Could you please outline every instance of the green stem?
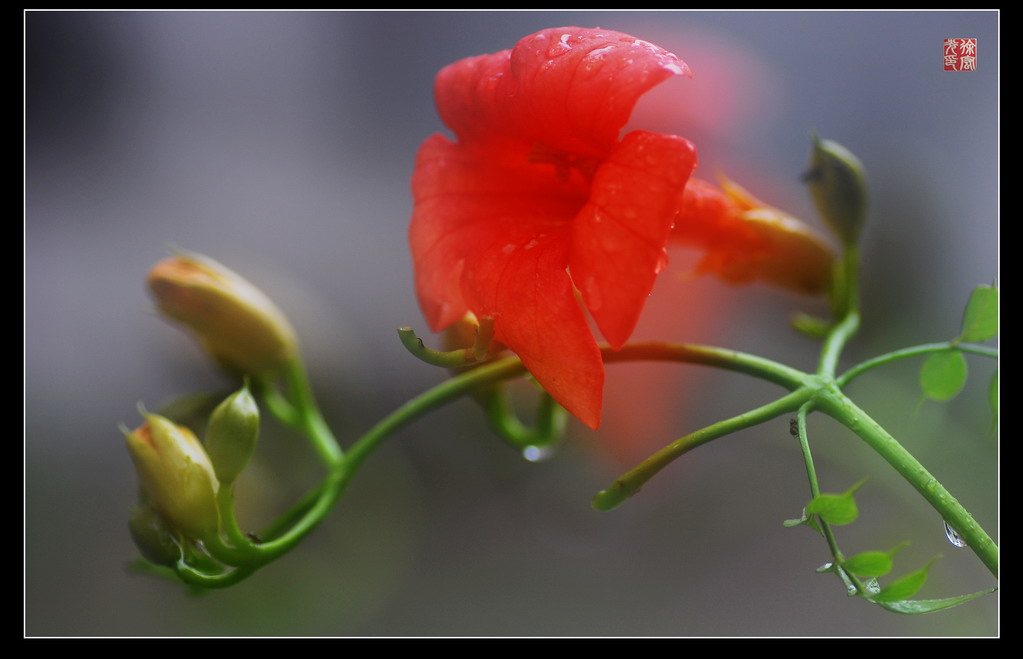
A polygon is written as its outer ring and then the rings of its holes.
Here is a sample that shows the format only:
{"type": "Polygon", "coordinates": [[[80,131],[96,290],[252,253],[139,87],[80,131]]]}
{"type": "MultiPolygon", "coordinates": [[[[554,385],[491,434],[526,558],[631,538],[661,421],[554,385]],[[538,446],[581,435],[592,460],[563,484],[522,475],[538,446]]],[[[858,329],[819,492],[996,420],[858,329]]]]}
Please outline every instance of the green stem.
{"type": "Polygon", "coordinates": [[[262,530],[260,536],[264,542],[276,539],[308,512],[315,502],[322,496],[323,485],[322,483],[315,488],[304,494],[299,500],[262,530]]]}
{"type": "Polygon", "coordinates": [[[330,468],[339,464],[343,457],[343,451],[323,417],[316,403],[314,395],[300,358],[296,357],[288,363],[284,374],[287,385],[297,411],[300,424],[321,460],[330,468]]]}
{"type": "Polygon", "coordinates": [[[626,344],[618,352],[603,346],[601,350],[605,363],[640,361],[655,361],[689,363],[711,366],[756,377],[779,385],[792,391],[801,387],[808,375],[804,372],[768,359],[737,351],[703,345],[648,342],[626,344]]]}
{"type": "Polygon", "coordinates": [[[233,483],[222,483],[217,494],[217,504],[220,515],[220,523],[221,529],[226,535],[229,542],[240,550],[248,549],[252,544],[241,530],[237,522],[234,509],[233,483]]]}
{"type": "Polygon", "coordinates": [[[841,294],[842,307],[840,313],[841,320],[828,334],[822,348],[817,374],[826,377],[833,377],[836,371],[838,360],[845,346],[860,327],[858,273],[858,250],[854,247],[846,247],[841,265],[843,290],[841,294]]]}
{"type": "Polygon", "coordinates": [[[835,384],[820,389],[815,399],[817,407],[851,429],[885,460],[930,503],[943,519],[953,526],[959,534],[994,576],[998,575],[998,547],[959,502],[900,444],[864,411],[853,403],[835,384]]]}
{"type": "Polygon", "coordinates": [[[812,498],[816,498],[820,493],[819,487],[812,456],[809,445],[806,429],[806,418],[808,414],[813,408],[813,402],[810,401],[801,406],[797,413],[797,435],[803,455],[808,477],[812,498]]]}
{"type": "Polygon", "coordinates": [[[511,407],[503,387],[499,385],[481,396],[491,429],[511,445],[520,449],[550,445],[560,438],[563,432],[566,419],[566,411],[545,392],[541,392],[538,402],[534,428],[523,424],[511,407]]]}
{"type": "Polygon", "coordinates": [[[797,409],[813,395],[813,389],[801,388],[779,399],[758,408],[711,425],[674,441],[619,478],[606,490],[599,492],[594,498],[592,504],[595,509],[603,511],[611,510],[639,491],[647,481],[680,456],[697,447],[719,437],[730,434],[742,429],[754,426],[797,409]]]}
{"type": "MultiPolygon", "coordinates": [[[[809,401],[798,410],[797,417],[797,433],[807,472],[812,498],[817,498],[821,494],[816,474],[807,434],[806,423],[807,416],[814,406],[814,401],[809,401]]],[[[832,555],[834,568],[841,571],[840,578],[852,584],[860,594],[866,594],[866,589],[855,575],[851,574],[842,567],[843,556],[838,546],[836,537],[830,525],[818,515],[816,521],[828,545],[832,555]]]]}
{"type": "Polygon", "coordinates": [[[263,379],[258,381],[258,392],[269,410],[281,423],[301,431],[303,427],[299,412],[278,390],[270,379],[263,379]]]}
{"type": "Polygon", "coordinates": [[[853,380],[871,369],[902,359],[915,356],[937,352],[943,352],[956,349],[964,352],[976,354],[997,359],[999,354],[997,349],[981,345],[949,341],[945,342],[932,343],[909,347],[887,353],[867,360],[849,369],[835,380],[839,387],[844,387],[853,380]]]}
{"type": "MultiPolygon", "coordinates": [[[[270,529],[276,531],[281,530],[280,535],[252,548],[260,563],[268,562],[288,551],[311,531],[330,511],[364,461],[381,442],[399,429],[435,409],[468,393],[523,374],[526,370],[518,357],[509,358],[482,364],[441,383],[406,403],[381,421],[355,442],[337,462],[311,502],[302,501],[284,515],[294,518],[301,515],[290,528],[283,532],[283,524],[275,523],[270,529]]],[[[775,362],[739,352],[704,346],[650,343],[629,345],[616,352],[604,346],[602,353],[606,362],[649,360],[699,363],[753,375],[792,388],[798,388],[806,374],[775,362]]],[[[779,405],[790,398],[785,397],[773,405],[779,405]]],[[[808,394],[799,394],[801,403],[808,394]]],[[[296,404],[301,409],[301,397],[296,404]]]]}
{"type": "Polygon", "coordinates": [[[287,552],[312,531],[334,506],[364,461],[382,441],[402,427],[429,412],[461,396],[479,386],[483,386],[522,374],[525,370],[518,358],[510,358],[484,365],[446,381],[412,399],[381,421],[352,445],[348,452],[334,466],[317,493],[316,498],[297,522],[278,537],[253,547],[261,563],[268,562],[287,552]]]}
{"type": "Polygon", "coordinates": [[[402,327],[397,330],[400,340],[407,350],[423,362],[433,365],[448,368],[455,368],[465,366],[476,362],[477,358],[473,347],[448,351],[439,351],[426,347],[422,339],[417,336],[411,327],[402,327]]]}
{"type": "Polygon", "coordinates": [[[233,567],[248,566],[252,565],[256,557],[256,551],[248,551],[249,547],[240,548],[232,546],[226,543],[216,532],[202,539],[205,547],[211,556],[222,563],[233,567]]]}

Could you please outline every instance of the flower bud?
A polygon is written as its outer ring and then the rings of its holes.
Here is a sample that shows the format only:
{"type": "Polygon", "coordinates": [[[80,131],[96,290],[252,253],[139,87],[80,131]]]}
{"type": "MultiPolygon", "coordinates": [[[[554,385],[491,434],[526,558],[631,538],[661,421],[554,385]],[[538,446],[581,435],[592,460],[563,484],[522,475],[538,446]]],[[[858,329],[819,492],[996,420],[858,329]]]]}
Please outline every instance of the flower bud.
{"type": "Polygon", "coordinates": [[[149,561],[154,564],[164,566],[175,566],[182,554],[181,549],[165,519],[152,506],[144,505],[133,510],[129,524],[129,528],[133,539],[141,554],[149,561]]]}
{"type": "Polygon", "coordinates": [[[809,185],[812,197],[821,216],[846,245],[855,245],[867,216],[868,188],[864,168],[860,160],[845,147],[831,140],[822,140],[814,136],[810,168],[803,178],[809,185]]]}
{"type": "Polygon", "coordinates": [[[239,275],[213,260],[194,254],[178,254],[157,264],[149,273],[148,284],[161,313],[192,328],[206,350],[221,364],[231,370],[246,374],[259,374],[281,367],[297,354],[297,342],[294,331],[284,315],[265,294],[239,275]]]}
{"type": "Polygon", "coordinates": [[[125,432],[128,448],[135,463],[143,489],[152,504],[177,531],[191,538],[202,538],[217,531],[219,521],[216,499],[218,483],[210,460],[198,439],[190,430],[158,415],[145,413],[146,424],[131,432],[125,432]]]}
{"type": "Polygon", "coordinates": [[[210,418],[205,437],[206,450],[214,467],[218,480],[223,484],[232,483],[249,462],[255,448],[259,429],[259,412],[255,401],[246,386],[226,399],[215,409],[210,418]]]}

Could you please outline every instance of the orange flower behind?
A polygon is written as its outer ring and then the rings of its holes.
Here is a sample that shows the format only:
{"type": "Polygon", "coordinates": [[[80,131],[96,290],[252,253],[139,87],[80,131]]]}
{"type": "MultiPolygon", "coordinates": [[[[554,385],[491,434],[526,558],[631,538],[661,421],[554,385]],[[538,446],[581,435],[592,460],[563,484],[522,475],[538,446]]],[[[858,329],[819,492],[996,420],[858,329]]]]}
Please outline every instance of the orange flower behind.
{"type": "Polygon", "coordinates": [[[762,281],[802,294],[821,295],[829,290],[834,253],[824,239],[804,223],[789,215],[760,201],[732,181],[724,180],[721,189],[701,179],[692,178],[687,185],[674,232],[671,238],[671,244],[700,248],[706,254],[697,266],[697,272],[712,274],[734,285],[762,281]]]}

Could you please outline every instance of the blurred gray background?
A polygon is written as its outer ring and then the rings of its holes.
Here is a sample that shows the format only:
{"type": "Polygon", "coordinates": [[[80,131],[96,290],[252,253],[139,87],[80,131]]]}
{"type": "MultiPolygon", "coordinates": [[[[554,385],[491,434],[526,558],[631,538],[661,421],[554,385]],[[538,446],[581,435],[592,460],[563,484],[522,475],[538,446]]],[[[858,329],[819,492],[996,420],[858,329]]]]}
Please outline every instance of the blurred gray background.
{"type": "MultiPolygon", "coordinates": [[[[766,201],[815,221],[802,184],[811,130],[845,144],[865,161],[872,184],[872,217],[864,239],[864,325],[844,363],[906,345],[953,338],[970,289],[997,276],[998,14],[993,12],[596,12],[85,12],[26,12],[26,245],[25,630],[28,635],[182,636],[221,635],[990,635],[998,632],[997,595],[926,617],[901,617],[845,595],[837,579],[813,571],[829,557],[824,541],[805,528],[783,529],[810,497],[801,459],[785,418],[702,447],[668,469],[619,510],[604,515],[589,509],[589,498],[642,458],[676,437],[769,400],[776,387],[693,366],[610,366],[604,426],[596,435],[574,422],[563,448],[547,462],[531,464],[491,436],[472,402],[458,402],[396,435],[371,459],[340,506],[300,548],[232,590],[194,598],[177,585],[127,573],[134,550],[125,525],[138,485],[117,424],[138,425],[137,401],[154,409],[182,394],[230,387],[186,337],[153,314],[142,285],[148,268],[173,244],[208,254],[246,275],[275,298],[296,324],[326,416],[348,442],[405,400],[446,377],[403,352],[393,328],[412,324],[428,337],[415,299],[406,240],[413,158],[421,140],[442,128],[432,104],[432,79],[438,69],[462,57],[501,50],[540,28],[568,25],[614,29],[657,43],[686,59],[696,77],[667,81],[640,104],[632,125],[686,136],[698,145],[703,177],[723,171],[766,201]],[[942,72],[942,42],[949,37],[978,38],[978,71],[942,72]]],[[[997,539],[997,447],[985,398],[994,364],[971,357],[971,382],[952,404],[919,403],[916,360],[873,372],[850,392],[916,454],[997,539]]],[[[990,588],[994,582],[972,553],[946,543],[940,518],[853,435],[828,419],[812,417],[810,431],[823,489],[838,492],[869,475],[860,497],[861,519],[837,535],[847,554],[912,541],[896,560],[897,575],[942,554],[921,597],[942,597],[990,588]]],[[[680,252],[660,280],[636,337],[718,344],[813,368],[817,345],[786,328],[791,311],[825,312],[823,304],[759,286],[736,288],[687,275],[695,257],[680,252]]],[[[239,485],[241,522],[256,529],[317,480],[320,471],[301,440],[267,424],[256,461],[239,485]]]]}

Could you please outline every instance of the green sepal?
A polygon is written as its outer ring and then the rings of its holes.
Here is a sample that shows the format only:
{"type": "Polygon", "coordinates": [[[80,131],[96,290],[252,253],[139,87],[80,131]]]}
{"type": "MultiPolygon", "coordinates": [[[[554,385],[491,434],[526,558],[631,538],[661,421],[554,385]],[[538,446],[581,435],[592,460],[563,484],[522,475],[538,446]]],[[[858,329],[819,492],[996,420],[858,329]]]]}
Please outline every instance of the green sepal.
{"type": "Polygon", "coordinates": [[[815,531],[823,537],[824,534],[817,521],[816,517],[807,514],[805,507],[801,518],[797,519],[791,519],[783,521],[783,526],[786,528],[793,528],[797,526],[806,526],[815,531]]]}
{"type": "Polygon", "coordinates": [[[998,291],[992,286],[980,285],[973,290],[964,312],[960,337],[960,341],[981,342],[992,338],[998,333],[998,291]]]}
{"type": "Polygon", "coordinates": [[[822,520],[829,524],[838,525],[844,525],[853,522],[858,516],[858,510],[853,494],[866,482],[865,478],[856,484],[843,494],[820,494],[808,503],[805,509],[807,514],[820,516],[822,520]]]}
{"type": "Polygon", "coordinates": [[[959,350],[950,350],[932,354],[926,359],[921,368],[919,376],[919,380],[924,396],[939,401],[946,401],[955,397],[964,386],[968,373],[966,359],[959,350]]]}
{"type": "Polygon", "coordinates": [[[926,581],[929,571],[938,557],[936,557],[922,568],[906,575],[891,583],[870,599],[876,603],[901,601],[910,598],[920,590],[926,581]]]}
{"type": "Polygon", "coordinates": [[[150,505],[144,503],[133,510],[130,518],[129,527],[133,541],[146,561],[156,566],[169,567],[176,565],[183,555],[183,551],[174,531],[159,512],[150,505]]]}

